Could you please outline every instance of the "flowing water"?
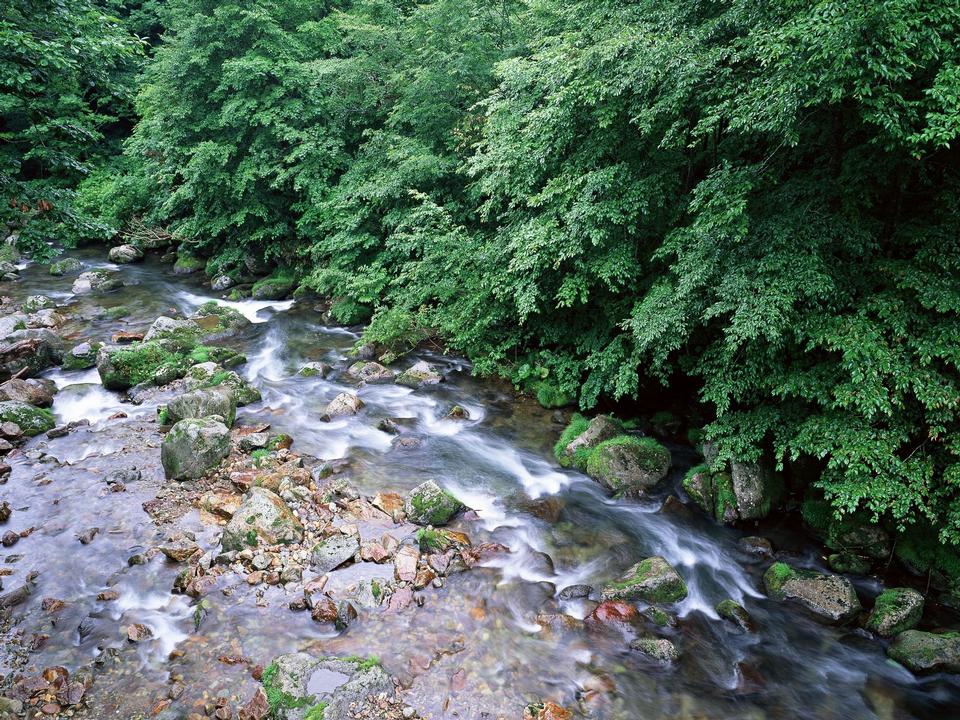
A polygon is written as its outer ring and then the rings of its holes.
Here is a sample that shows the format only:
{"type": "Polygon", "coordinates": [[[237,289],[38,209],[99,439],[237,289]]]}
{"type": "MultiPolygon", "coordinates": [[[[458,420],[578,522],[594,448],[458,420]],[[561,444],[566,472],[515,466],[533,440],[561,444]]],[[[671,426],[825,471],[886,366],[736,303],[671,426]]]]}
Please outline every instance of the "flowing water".
{"type": "MultiPolygon", "coordinates": [[[[339,655],[376,655],[405,688],[405,701],[429,718],[519,718],[526,703],[547,698],[595,718],[960,718],[960,681],[943,675],[920,680],[886,659],[882,644],[856,628],[830,628],[764,597],[760,577],[767,564],[738,545],[742,532],[719,526],[674,501],[683,472],[697,460],[691,448],[672,446],[674,469],[657,493],[639,502],[609,498],[586,476],[557,467],[550,450],[561,428],[547,412],[498,383],[476,380],[462,359],[425,355],[447,375],[444,385],[416,391],[392,384],[363,386],[358,391],[367,408],[359,416],[323,423],[318,419],[328,401],[352,385],[295,373],[306,362],[321,360],[342,365],[358,336],[346,329],[325,326],[307,302],[231,302],[254,323],[230,343],[249,357],[241,372],[262,390],[263,401],[239,410],[238,424],[268,423],[295,438],[294,451],[326,459],[350,459],[349,479],[361,492],[404,491],[433,478],[476,511],[476,518],[457,522],[474,540],[490,539],[511,548],[482,568],[449,577],[442,589],[425,592],[426,603],[395,613],[367,611],[342,634],[288,609],[292,596],[279,587],[250,588],[238,576],[208,595],[207,617],[197,626],[193,600],[170,592],[178,567],[159,555],[142,564],[128,562],[178,529],[191,529],[203,547],[214,548],[220,532],[196,510],[161,528],[141,507],[164,491],[154,399],[135,406],[100,386],[97,371],[48,372],[59,388],[53,409],[60,422],[88,419],[91,423],[59,439],[36,438],[11,460],[13,474],[0,493],[15,508],[9,529],[37,528],[4,553],[4,591],[22,584],[28,573],[37,571],[35,591],[14,612],[3,672],[19,661],[22,672],[60,664],[73,671],[97,659],[85,717],[185,717],[218,694],[242,702],[257,686],[240,657],[265,665],[276,654],[300,650],[339,655]],[[663,555],[687,580],[690,595],[674,609],[680,622],[662,632],[675,641],[683,657],[670,669],[649,665],[627,649],[629,637],[536,622],[549,614],[583,618],[593,608],[589,600],[560,601],[558,590],[580,582],[600,587],[639,559],[663,555]],[[712,608],[727,597],[746,605],[757,625],[757,633],[736,632],[712,608]],[[375,425],[387,416],[401,422],[421,444],[400,448],[375,425]],[[111,469],[137,467],[142,476],[122,493],[111,493],[102,480],[111,469]],[[146,624],[153,638],[128,644],[122,629],[131,622],[146,624]],[[443,419],[455,403],[470,411],[467,423],[443,419]],[[42,609],[42,599],[54,597],[67,603],[55,613],[42,609]],[[101,528],[93,542],[81,545],[77,536],[90,527],[101,528]],[[106,590],[118,591],[115,603],[96,600],[106,590]]],[[[65,306],[68,323],[58,331],[71,340],[107,339],[118,330],[142,331],[171,308],[186,314],[214,295],[194,280],[175,277],[166,266],[152,260],[120,270],[127,286],[108,295],[73,297],[70,278],[51,278],[44,267],[28,266],[21,282],[1,288],[15,299],[43,293],[65,306]]],[[[795,532],[774,526],[762,529],[794,563],[819,568],[817,550],[795,532]]],[[[879,584],[863,577],[857,584],[864,598],[878,593],[879,584]]],[[[109,266],[91,254],[79,254],[88,266],[109,266]]]]}

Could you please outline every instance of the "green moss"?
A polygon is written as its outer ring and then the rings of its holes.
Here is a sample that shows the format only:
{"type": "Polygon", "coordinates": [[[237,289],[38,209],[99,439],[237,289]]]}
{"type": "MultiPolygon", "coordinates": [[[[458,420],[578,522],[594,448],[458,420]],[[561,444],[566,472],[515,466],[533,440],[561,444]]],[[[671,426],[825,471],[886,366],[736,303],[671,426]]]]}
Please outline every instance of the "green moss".
{"type": "Polygon", "coordinates": [[[792,578],[796,576],[797,572],[791,567],[785,563],[776,562],[764,573],[763,580],[768,592],[772,596],[776,596],[780,594],[784,585],[792,578]]]}
{"type": "Polygon", "coordinates": [[[309,709],[306,714],[304,720],[323,720],[328,703],[323,701],[309,709]]]}
{"type": "Polygon", "coordinates": [[[183,253],[178,255],[177,259],[174,266],[174,272],[181,274],[186,274],[202,270],[205,266],[205,262],[201,259],[189,253],[183,253]]]}
{"type": "Polygon", "coordinates": [[[342,661],[352,663],[356,665],[358,671],[365,671],[373,668],[382,666],[380,659],[374,655],[368,657],[358,656],[350,656],[339,658],[334,658],[342,661]]]}
{"type": "Polygon", "coordinates": [[[247,545],[251,547],[256,547],[258,544],[258,537],[255,529],[250,529],[245,533],[244,539],[247,545]]]}
{"type": "Polygon", "coordinates": [[[168,410],[166,406],[160,406],[158,409],[158,415],[157,419],[159,425],[169,425],[169,415],[168,410]]]}
{"type": "Polygon", "coordinates": [[[53,413],[47,409],[38,408],[28,404],[16,401],[1,401],[0,406],[0,422],[12,422],[19,426],[22,432],[28,436],[34,436],[47,431],[55,427],[55,419],[53,413]]]}
{"type": "Polygon", "coordinates": [[[554,448],[554,454],[561,466],[566,467],[577,467],[584,470],[591,450],[583,449],[577,450],[572,457],[566,454],[566,448],[574,439],[587,430],[590,420],[576,412],[572,417],[570,423],[563,431],[554,448]]]}
{"type": "Polygon", "coordinates": [[[297,698],[275,687],[274,683],[279,669],[276,663],[271,663],[263,672],[261,676],[261,682],[264,688],[272,718],[280,718],[280,710],[303,708],[313,704],[313,697],[297,698]]]}
{"type": "Polygon", "coordinates": [[[161,366],[168,365],[185,371],[191,362],[182,354],[172,351],[159,342],[150,341],[135,344],[125,348],[115,349],[110,352],[110,362],[111,370],[102,378],[103,385],[109,389],[123,390],[154,379],[155,373],[161,366]]]}
{"type": "Polygon", "coordinates": [[[714,516],[718,521],[723,522],[727,516],[728,508],[736,514],[737,504],[737,500],[733,485],[732,479],[729,473],[724,472],[713,474],[712,479],[714,494],[714,516]]]}
{"type": "Polygon", "coordinates": [[[594,478],[602,478],[608,482],[614,490],[618,490],[619,480],[615,476],[609,465],[609,456],[603,451],[615,447],[629,447],[635,451],[635,458],[642,469],[648,472],[655,472],[670,464],[670,455],[669,451],[652,438],[621,435],[605,441],[599,444],[589,452],[585,468],[588,475],[594,478]]]}
{"type": "Polygon", "coordinates": [[[442,552],[448,545],[445,537],[437,530],[430,528],[421,528],[416,532],[415,536],[422,552],[438,551],[442,552]]]}
{"type": "Polygon", "coordinates": [[[297,284],[296,278],[291,272],[284,270],[277,270],[273,274],[254,283],[252,290],[252,296],[257,299],[269,300],[272,299],[281,299],[289,295],[295,288],[297,284]]]}
{"type": "Polygon", "coordinates": [[[368,321],[372,316],[372,310],[368,305],[360,303],[348,298],[341,298],[336,300],[331,304],[330,311],[331,316],[339,323],[346,325],[355,325],[368,321]]]}
{"type": "Polygon", "coordinates": [[[576,396],[560,388],[555,379],[549,378],[542,380],[538,380],[529,384],[529,388],[534,394],[539,404],[544,408],[551,409],[563,407],[571,405],[576,401],[576,396]]]}
{"type": "Polygon", "coordinates": [[[941,575],[944,582],[954,590],[960,589],[960,554],[952,547],[941,543],[936,531],[928,525],[918,524],[898,537],[894,550],[895,555],[915,573],[935,573],[941,575]]]}

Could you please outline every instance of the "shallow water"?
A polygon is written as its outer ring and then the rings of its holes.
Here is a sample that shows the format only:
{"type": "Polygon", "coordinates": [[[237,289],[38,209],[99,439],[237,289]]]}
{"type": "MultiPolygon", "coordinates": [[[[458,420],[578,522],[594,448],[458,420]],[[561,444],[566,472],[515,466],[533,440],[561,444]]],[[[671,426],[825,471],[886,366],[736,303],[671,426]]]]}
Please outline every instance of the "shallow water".
{"type": "MultiPolygon", "coordinates": [[[[477,519],[457,523],[473,540],[493,539],[511,549],[482,568],[449,577],[442,589],[425,592],[426,604],[399,612],[367,611],[341,635],[286,607],[293,596],[279,587],[251,588],[237,576],[209,595],[206,617],[197,627],[193,600],[169,593],[178,567],[159,555],[140,565],[127,559],[156,545],[177,528],[194,530],[202,547],[215,547],[219,530],[193,511],[175,525],[158,527],[141,507],[164,490],[154,400],[138,406],[101,387],[96,371],[48,372],[60,389],[53,410],[61,422],[89,419],[91,425],[56,440],[34,439],[12,463],[13,475],[0,493],[15,509],[7,529],[38,528],[5,553],[4,591],[19,586],[30,570],[40,571],[31,599],[15,609],[13,633],[49,636],[27,658],[27,670],[58,664],[73,670],[98,657],[101,661],[84,716],[126,718],[149,714],[167,696],[172,677],[186,688],[163,712],[163,717],[184,717],[202,701],[222,694],[242,702],[256,685],[240,657],[265,665],[276,654],[302,649],[335,655],[376,655],[407,689],[405,701],[430,718],[519,718],[526,703],[547,698],[596,718],[944,718],[960,716],[960,681],[943,675],[920,680],[885,659],[884,646],[856,628],[829,628],[764,597],[760,577],[766,565],[740,550],[736,540],[749,533],[717,526],[692,509],[660,507],[696,458],[690,448],[671,446],[675,468],[656,494],[640,502],[610,499],[587,477],[557,467],[550,450],[561,428],[547,412],[498,383],[476,380],[462,359],[426,356],[447,374],[446,384],[416,391],[390,384],[357,387],[335,373],[331,379],[297,377],[303,363],[320,360],[342,366],[358,335],[346,329],[325,327],[308,303],[230,303],[254,322],[243,336],[227,343],[246,353],[249,362],[239,371],[260,388],[264,401],[239,410],[238,423],[266,422],[295,438],[294,451],[326,459],[349,458],[348,478],[361,492],[404,491],[433,478],[477,511],[477,519]],[[675,608],[679,626],[665,631],[683,653],[680,662],[668,669],[648,665],[627,649],[629,637],[541,627],[537,615],[563,613],[580,619],[592,608],[585,600],[560,601],[557,591],[578,582],[601,586],[640,559],[661,554],[685,577],[690,596],[675,608]],[[324,424],[318,419],[327,402],[344,390],[357,391],[367,407],[361,415],[324,424]],[[718,618],[713,606],[730,597],[750,610],[759,631],[739,634],[718,618]],[[397,447],[376,422],[389,416],[423,441],[418,447],[397,447]],[[111,469],[137,467],[142,476],[122,493],[111,493],[102,480],[111,469]],[[133,621],[150,627],[153,638],[136,644],[127,643],[121,629],[133,621]],[[467,423],[443,419],[455,403],[470,411],[467,423]],[[67,606],[52,615],[40,607],[44,597],[63,599],[67,606]],[[83,546],[76,537],[88,527],[101,528],[93,542],[83,546]],[[120,593],[116,602],[97,601],[97,594],[110,588],[120,593]]],[[[70,321],[58,332],[74,340],[107,340],[117,330],[142,331],[171,307],[185,313],[215,296],[193,279],[177,277],[154,260],[120,269],[128,286],[105,296],[72,297],[72,277],[50,278],[43,267],[28,266],[21,282],[0,287],[7,296],[46,294],[65,306],[70,321]],[[118,320],[103,311],[127,306],[118,320]]],[[[791,561],[819,568],[817,549],[786,529],[767,528],[791,561]]],[[[89,266],[108,267],[96,254],[78,253],[89,266]]],[[[863,578],[858,587],[867,595],[880,591],[876,583],[863,578]]],[[[8,646],[3,667],[10,669],[14,650],[8,646]]]]}

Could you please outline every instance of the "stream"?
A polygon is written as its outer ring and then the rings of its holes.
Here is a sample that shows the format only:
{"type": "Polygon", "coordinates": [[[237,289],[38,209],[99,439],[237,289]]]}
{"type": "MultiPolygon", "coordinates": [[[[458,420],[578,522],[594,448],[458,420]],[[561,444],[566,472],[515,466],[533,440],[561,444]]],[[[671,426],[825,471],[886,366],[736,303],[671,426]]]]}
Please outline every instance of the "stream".
{"type": "MultiPolygon", "coordinates": [[[[668,496],[684,497],[679,480],[699,459],[691,447],[671,443],[673,465],[669,479],[642,501],[611,498],[585,475],[558,467],[551,450],[562,428],[550,412],[500,382],[475,378],[464,359],[425,353],[399,361],[401,368],[426,358],[446,376],[439,386],[414,390],[395,384],[352,385],[340,377],[301,377],[296,370],[318,360],[343,368],[358,337],[356,330],[325,326],[309,301],[250,301],[229,303],[253,322],[241,335],[223,342],[249,358],[237,371],[260,389],[263,401],[238,409],[237,425],[265,424],[294,438],[293,451],[327,460],[348,459],[347,479],[362,493],[407,492],[426,480],[434,480],[475,511],[453,525],[473,539],[501,543],[511,550],[423,592],[424,602],[394,613],[366,611],[342,633],[287,608],[295,593],[280,586],[249,587],[240,577],[225,581],[205,597],[209,604],[203,623],[196,623],[196,599],[170,593],[179,567],[159,554],[131,564],[130,559],[161,543],[173,529],[192,531],[205,550],[217,546],[220,528],[196,508],[161,526],[142,507],[165,489],[156,412],[162,393],[137,406],[101,386],[97,370],[46,372],[59,389],[52,409],[59,423],[90,421],[56,440],[39,435],[7,459],[13,471],[0,493],[15,511],[4,529],[37,529],[3,552],[4,593],[36,572],[34,592],[10,614],[0,672],[38,672],[47,666],[93,667],[94,681],[74,718],[187,718],[221,695],[240,705],[258,686],[241,657],[265,666],[277,654],[299,650],[337,656],[376,656],[404,688],[404,701],[425,718],[520,718],[527,703],[548,699],[592,718],[818,718],[945,719],[960,716],[960,680],[943,674],[921,679],[886,658],[883,643],[855,627],[826,627],[793,607],[767,600],[760,577],[770,562],[739,543],[743,536],[761,534],[792,564],[823,569],[819,548],[794,528],[772,524],[747,531],[723,527],[668,496]],[[594,633],[537,622],[546,615],[585,619],[595,602],[559,599],[559,590],[578,583],[601,587],[636,562],[652,555],[664,556],[686,580],[690,595],[672,609],[679,621],[663,633],[676,643],[682,658],[667,668],[650,664],[630,651],[624,634],[594,633]],[[324,406],[345,389],[358,393],[366,408],[356,416],[320,422],[324,406]],[[745,634],[719,618],[713,607],[728,597],[746,606],[757,632],[745,634]],[[384,417],[400,422],[420,443],[400,446],[376,425],[384,417]],[[141,479],[113,493],[102,481],[107,472],[136,467],[141,479]],[[147,641],[128,643],[123,627],[140,622],[153,632],[147,641]],[[455,404],[470,412],[465,422],[445,418],[455,404]],[[44,597],[64,601],[56,614],[42,608],[44,597]],[[101,530],[89,545],[76,539],[92,526],[101,530]],[[107,589],[118,593],[115,603],[96,599],[107,589]]],[[[126,286],[107,295],[72,295],[73,275],[52,278],[41,264],[24,267],[20,283],[3,283],[0,292],[17,300],[42,293],[56,301],[68,322],[56,330],[68,347],[85,340],[108,340],[117,331],[143,332],[161,314],[188,313],[217,295],[193,276],[177,276],[153,257],[135,265],[111,266],[99,253],[72,251],[86,266],[118,269],[126,286]]],[[[853,579],[865,600],[881,591],[880,582],[863,576],[853,579]]]]}

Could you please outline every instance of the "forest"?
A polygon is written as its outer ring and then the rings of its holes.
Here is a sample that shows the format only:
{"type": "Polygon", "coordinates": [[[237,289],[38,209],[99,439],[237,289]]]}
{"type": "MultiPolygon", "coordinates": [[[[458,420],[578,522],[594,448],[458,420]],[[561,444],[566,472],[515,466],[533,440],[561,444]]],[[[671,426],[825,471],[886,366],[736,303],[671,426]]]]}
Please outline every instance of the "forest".
{"type": "Polygon", "coordinates": [[[46,260],[59,249],[161,231],[177,239],[179,263],[195,264],[226,289],[257,273],[329,301],[332,318],[345,325],[365,324],[364,339],[404,352],[427,339],[469,358],[478,374],[505,377],[549,407],[638,407],[653,393],[687,409],[717,451],[715,462],[766,458],[789,477],[805,475],[839,517],[865,517],[911,539],[920,566],[960,577],[960,168],[960,5],[954,0],[630,0],[317,0],[5,0],[0,15],[0,212],[23,254],[46,260]]]}

